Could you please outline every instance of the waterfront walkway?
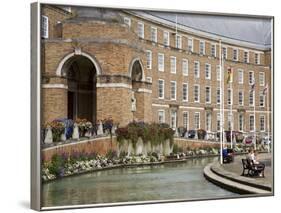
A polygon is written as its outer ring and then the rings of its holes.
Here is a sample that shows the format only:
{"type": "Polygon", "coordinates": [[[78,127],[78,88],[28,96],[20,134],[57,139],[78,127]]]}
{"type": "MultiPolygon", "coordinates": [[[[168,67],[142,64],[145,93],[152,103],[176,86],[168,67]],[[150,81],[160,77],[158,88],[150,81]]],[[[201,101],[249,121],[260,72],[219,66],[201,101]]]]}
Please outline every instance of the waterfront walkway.
{"type": "Polygon", "coordinates": [[[205,167],[204,172],[205,177],[210,181],[220,186],[239,193],[244,194],[261,194],[272,193],[273,174],[271,162],[272,162],[272,157],[271,153],[263,153],[258,156],[260,162],[265,164],[265,177],[251,177],[241,176],[243,170],[241,158],[246,158],[246,154],[242,155],[236,156],[234,162],[227,164],[220,165],[219,162],[212,163],[205,167]]]}

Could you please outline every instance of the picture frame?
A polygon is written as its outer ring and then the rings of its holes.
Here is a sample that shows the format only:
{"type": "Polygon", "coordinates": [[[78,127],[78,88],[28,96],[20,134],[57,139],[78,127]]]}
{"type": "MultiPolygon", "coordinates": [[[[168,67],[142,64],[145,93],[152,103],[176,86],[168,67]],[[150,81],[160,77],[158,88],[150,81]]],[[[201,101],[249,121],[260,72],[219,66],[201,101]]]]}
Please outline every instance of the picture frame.
{"type": "MultiPolygon", "coordinates": [[[[37,210],[44,210],[158,203],[274,195],[273,162],[274,147],[273,118],[273,44],[274,17],[183,11],[156,10],[141,8],[115,8],[90,5],[64,5],[38,2],[31,5],[31,129],[31,208],[37,210]],[[118,182],[114,177],[120,178],[122,167],[127,173],[127,181],[118,187],[126,187],[132,174],[137,174],[148,167],[167,171],[165,178],[170,175],[169,171],[177,168],[177,172],[182,172],[181,165],[189,166],[191,160],[200,165],[200,183],[213,187],[217,185],[225,189],[220,196],[201,196],[199,190],[190,189],[193,194],[199,193],[198,197],[189,197],[185,194],[172,196],[162,188],[158,193],[155,187],[157,183],[147,191],[152,194],[156,191],[157,196],[150,199],[143,195],[144,189],[131,192],[136,200],[122,197],[115,198],[99,191],[105,187],[104,183],[118,182]],[[185,22],[188,15],[201,27],[210,30],[207,25],[219,17],[216,23],[224,23],[226,28],[231,25],[224,22],[227,17],[232,17],[232,24],[239,19],[242,26],[255,19],[264,21],[270,44],[261,44],[259,38],[252,42],[208,32],[197,28],[190,21],[186,27],[185,22]],[[52,197],[60,201],[60,194],[69,197],[68,187],[61,189],[65,183],[61,183],[69,177],[78,177],[78,179],[71,179],[71,185],[77,185],[73,190],[79,194],[80,175],[88,179],[88,174],[101,184],[87,194],[85,189],[79,198],[84,201],[70,199],[56,203],[52,197]],[[268,156],[258,165],[253,166],[247,161],[240,162],[242,157],[254,156],[252,150],[265,146],[261,156],[268,156]],[[233,153],[239,162],[226,170],[223,162],[233,160],[233,153]],[[218,88],[225,90],[226,95],[219,93],[219,99],[225,101],[220,105],[213,92],[218,88]],[[98,191],[101,198],[91,202],[87,195],[98,191]],[[242,133],[238,131],[240,115],[246,116],[242,119],[242,133]],[[207,164],[205,158],[211,158],[217,161],[214,165],[207,164]],[[43,190],[46,184],[54,182],[59,184],[47,185],[52,194],[43,190]],[[230,116],[234,121],[228,121],[229,112],[236,114],[236,119],[230,116]],[[247,173],[251,177],[240,177],[240,170],[247,173]],[[243,96],[248,93],[248,107],[243,96]],[[103,182],[107,176],[114,176],[107,182],[103,182]],[[220,67],[218,76],[215,68],[218,63],[220,67]],[[229,189],[240,193],[228,194],[229,189]],[[99,172],[104,176],[100,179],[96,176],[99,172]],[[215,126],[215,118],[221,122],[215,126]],[[265,177],[257,177],[265,171],[265,177]],[[256,91],[260,95],[257,103],[256,91]],[[239,87],[242,74],[243,84],[239,87]],[[256,113],[259,117],[259,125],[256,119],[256,113]],[[249,126],[243,126],[247,119],[249,126]],[[227,125],[232,126],[226,132],[227,125]],[[223,122],[218,116],[224,117],[223,122]],[[149,148],[145,147],[149,141],[149,148]],[[119,64],[121,58],[124,62],[119,64]],[[156,131],[154,137],[152,131],[156,131]],[[243,100],[241,105],[240,96],[243,100]]],[[[148,176],[145,183],[139,180],[143,187],[156,178],[148,176]]],[[[171,192],[176,193],[176,184],[171,183],[171,192]]],[[[250,35],[247,39],[252,37],[250,30],[241,36],[250,35]]],[[[219,188],[211,189],[218,193],[219,188]]]]}

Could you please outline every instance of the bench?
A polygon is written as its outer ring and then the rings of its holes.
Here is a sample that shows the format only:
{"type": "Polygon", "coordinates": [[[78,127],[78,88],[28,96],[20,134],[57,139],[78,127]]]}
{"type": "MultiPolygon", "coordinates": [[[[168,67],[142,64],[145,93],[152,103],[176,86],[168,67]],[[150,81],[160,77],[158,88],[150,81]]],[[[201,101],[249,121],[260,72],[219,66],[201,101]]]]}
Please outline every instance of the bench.
{"type": "Polygon", "coordinates": [[[265,165],[261,163],[257,164],[255,164],[253,160],[247,159],[242,159],[243,170],[242,175],[243,176],[259,176],[257,175],[262,174],[262,177],[264,177],[264,173],[265,165]],[[247,170],[247,174],[246,172],[247,170]]]}

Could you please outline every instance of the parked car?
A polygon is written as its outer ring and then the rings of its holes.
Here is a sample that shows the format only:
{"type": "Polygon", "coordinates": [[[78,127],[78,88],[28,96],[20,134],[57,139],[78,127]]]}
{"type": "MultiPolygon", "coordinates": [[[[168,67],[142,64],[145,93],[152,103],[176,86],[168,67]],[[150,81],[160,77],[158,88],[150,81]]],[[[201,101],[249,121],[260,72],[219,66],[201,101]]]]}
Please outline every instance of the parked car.
{"type": "Polygon", "coordinates": [[[196,132],[195,130],[188,130],[188,138],[193,138],[191,139],[195,138],[196,132]]]}
{"type": "Polygon", "coordinates": [[[254,137],[252,136],[247,136],[245,139],[245,144],[252,144],[254,139],[254,137]]]}

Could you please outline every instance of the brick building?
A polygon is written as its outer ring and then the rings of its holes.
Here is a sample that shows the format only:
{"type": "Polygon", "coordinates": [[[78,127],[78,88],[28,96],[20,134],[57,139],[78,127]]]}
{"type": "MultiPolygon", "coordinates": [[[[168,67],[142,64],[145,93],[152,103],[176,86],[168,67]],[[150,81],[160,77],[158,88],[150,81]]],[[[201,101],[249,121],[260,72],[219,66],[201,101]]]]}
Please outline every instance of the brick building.
{"type": "Polygon", "coordinates": [[[42,82],[43,123],[62,117],[75,118],[86,118],[92,122],[111,117],[123,126],[134,119],[149,122],[164,122],[169,124],[173,127],[185,127],[189,129],[205,129],[211,132],[218,132],[220,123],[221,89],[220,60],[220,50],[224,57],[223,63],[224,77],[224,117],[225,129],[229,129],[232,124],[232,129],[247,132],[267,132],[271,124],[271,50],[269,45],[248,41],[244,41],[196,29],[177,22],[157,15],[141,11],[119,10],[92,8],[70,8],[45,5],[42,9],[42,82]],[[227,77],[230,69],[232,73],[230,81],[227,77]],[[268,84],[267,93],[263,92],[268,84]]]}

